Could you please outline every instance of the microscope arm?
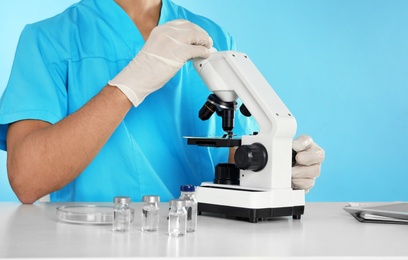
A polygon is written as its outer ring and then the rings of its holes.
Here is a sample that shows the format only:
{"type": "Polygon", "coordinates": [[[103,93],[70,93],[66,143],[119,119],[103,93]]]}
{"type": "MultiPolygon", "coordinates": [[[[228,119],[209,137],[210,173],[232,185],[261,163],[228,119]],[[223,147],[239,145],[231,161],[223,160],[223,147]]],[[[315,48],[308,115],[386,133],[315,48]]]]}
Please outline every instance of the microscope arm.
{"type": "Polygon", "coordinates": [[[296,132],[296,121],[294,117],[246,54],[233,51],[227,51],[223,52],[213,52],[208,59],[198,59],[194,60],[194,65],[199,74],[209,89],[220,99],[225,102],[234,102],[240,98],[257,122],[261,131],[256,135],[250,135],[242,136],[242,140],[241,144],[248,153],[249,158],[257,154],[258,146],[263,146],[266,153],[266,163],[262,169],[254,171],[250,170],[241,170],[240,186],[267,189],[291,189],[292,140],[296,132]]]}

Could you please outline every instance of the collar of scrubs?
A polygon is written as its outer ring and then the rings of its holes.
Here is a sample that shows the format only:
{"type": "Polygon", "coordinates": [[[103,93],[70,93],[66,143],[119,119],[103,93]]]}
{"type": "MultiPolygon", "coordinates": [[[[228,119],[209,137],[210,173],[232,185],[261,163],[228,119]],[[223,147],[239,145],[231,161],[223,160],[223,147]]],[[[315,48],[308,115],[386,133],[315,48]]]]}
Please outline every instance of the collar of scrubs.
{"type": "MultiPolygon", "coordinates": [[[[110,23],[118,33],[132,51],[135,53],[139,51],[135,49],[135,46],[140,46],[144,44],[144,39],[141,35],[138,29],[130,18],[124,10],[113,0],[83,0],[82,4],[95,8],[98,12],[102,19],[110,23]],[[139,44],[141,40],[143,44],[139,44]]],[[[160,25],[177,18],[175,9],[175,5],[169,0],[162,0],[162,4],[159,22],[158,25],[160,25]]]]}

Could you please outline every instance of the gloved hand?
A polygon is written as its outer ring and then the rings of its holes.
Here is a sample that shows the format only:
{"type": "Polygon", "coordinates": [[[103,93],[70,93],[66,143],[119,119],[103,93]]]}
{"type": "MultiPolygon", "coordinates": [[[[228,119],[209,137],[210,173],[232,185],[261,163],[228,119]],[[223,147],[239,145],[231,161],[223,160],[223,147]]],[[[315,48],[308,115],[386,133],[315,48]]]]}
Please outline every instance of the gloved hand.
{"type": "Polygon", "coordinates": [[[190,59],[197,57],[208,58],[212,44],[212,40],[208,33],[198,26],[186,20],[175,20],[154,28],[142,49],[128,65],[113,79],[108,82],[109,85],[116,86],[127,96],[134,106],[138,106],[144,99],[149,94],[159,89],[176,74],[179,69],[190,59]]]}
{"type": "Polygon", "coordinates": [[[293,141],[292,147],[297,153],[296,158],[296,164],[292,168],[292,189],[304,189],[306,193],[314,186],[315,180],[320,174],[321,165],[325,157],[325,153],[323,149],[316,144],[310,136],[306,135],[302,135],[293,141]]]}

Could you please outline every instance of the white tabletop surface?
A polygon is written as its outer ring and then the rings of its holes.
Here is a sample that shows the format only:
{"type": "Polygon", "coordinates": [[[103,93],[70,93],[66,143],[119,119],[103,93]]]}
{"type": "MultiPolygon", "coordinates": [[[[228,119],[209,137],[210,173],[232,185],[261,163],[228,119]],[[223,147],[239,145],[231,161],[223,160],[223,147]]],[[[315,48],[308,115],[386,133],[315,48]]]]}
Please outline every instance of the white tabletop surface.
{"type": "Polygon", "coordinates": [[[166,232],[168,203],[161,203],[160,231],[153,233],[148,233],[140,231],[140,203],[131,203],[137,214],[130,231],[126,233],[113,233],[109,225],[84,225],[63,223],[57,220],[56,211],[57,206],[68,204],[42,203],[31,205],[21,205],[17,203],[0,203],[0,258],[14,257],[19,258],[33,257],[70,258],[107,257],[177,257],[181,256],[194,257],[228,257],[232,259],[239,257],[250,258],[257,257],[261,258],[265,257],[270,258],[293,257],[292,259],[307,257],[311,259],[332,257],[354,259],[363,257],[398,258],[408,258],[408,225],[360,223],[343,209],[346,203],[307,203],[302,220],[296,220],[286,217],[256,223],[227,219],[205,215],[198,217],[198,228],[195,232],[179,238],[169,237],[166,232]]]}

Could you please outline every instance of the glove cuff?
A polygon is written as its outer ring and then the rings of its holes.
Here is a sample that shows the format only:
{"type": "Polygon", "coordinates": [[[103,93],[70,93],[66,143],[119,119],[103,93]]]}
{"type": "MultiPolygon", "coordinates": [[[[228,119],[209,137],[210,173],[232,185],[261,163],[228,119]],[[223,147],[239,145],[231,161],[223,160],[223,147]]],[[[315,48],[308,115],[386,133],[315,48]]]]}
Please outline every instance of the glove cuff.
{"type": "Polygon", "coordinates": [[[107,82],[109,85],[114,86],[120,89],[127,97],[132,103],[134,107],[136,107],[143,101],[145,97],[141,98],[140,98],[136,95],[132,89],[122,84],[118,84],[114,82],[112,81],[114,80],[111,80],[107,82]]]}

